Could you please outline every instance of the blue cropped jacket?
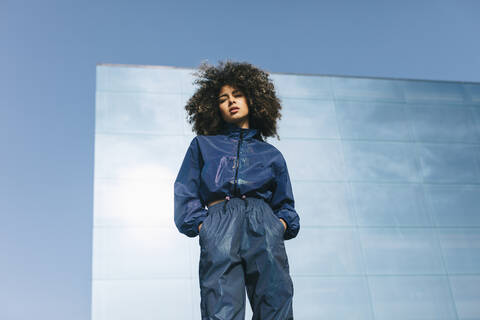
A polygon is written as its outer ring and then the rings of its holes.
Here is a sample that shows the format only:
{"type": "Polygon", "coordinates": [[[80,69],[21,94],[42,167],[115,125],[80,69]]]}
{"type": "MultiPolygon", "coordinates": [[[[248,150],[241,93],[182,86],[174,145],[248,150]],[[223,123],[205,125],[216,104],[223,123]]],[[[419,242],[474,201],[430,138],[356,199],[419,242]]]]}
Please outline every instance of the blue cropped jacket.
{"type": "Polygon", "coordinates": [[[227,197],[242,197],[240,196],[263,198],[271,207],[276,216],[283,219],[287,225],[284,235],[284,241],[293,238],[298,234],[300,226],[300,219],[295,209],[293,193],[286,162],[280,151],[272,145],[262,140],[257,129],[251,128],[247,129],[241,128],[226,121],[220,135],[198,135],[192,139],[185,155],[174,184],[174,220],[179,231],[189,237],[194,237],[198,235],[198,227],[208,215],[207,203],[227,197]]]}

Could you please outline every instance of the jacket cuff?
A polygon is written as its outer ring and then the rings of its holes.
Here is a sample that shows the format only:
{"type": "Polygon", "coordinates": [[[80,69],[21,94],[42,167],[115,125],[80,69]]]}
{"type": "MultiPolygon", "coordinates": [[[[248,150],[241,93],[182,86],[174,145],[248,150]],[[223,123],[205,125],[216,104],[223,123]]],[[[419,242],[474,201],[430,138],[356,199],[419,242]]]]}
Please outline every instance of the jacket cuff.
{"type": "Polygon", "coordinates": [[[184,225],[185,227],[184,232],[181,233],[183,233],[189,237],[195,237],[199,235],[199,231],[198,228],[199,224],[203,222],[206,218],[208,216],[207,211],[206,209],[202,209],[203,213],[203,214],[197,217],[193,220],[190,220],[189,223],[184,225]]]}
{"type": "Polygon", "coordinates": [[[280,211],[275,213],[278,218],[282,218],[286,223],[287,227],[284,233],[284,240],[288,240],[296,237],[299,231],[300,227],[299,222],[299,218],[298,214],[295,214],[292,218],[292,215],[287,212],[280,210],[280,211]]]}

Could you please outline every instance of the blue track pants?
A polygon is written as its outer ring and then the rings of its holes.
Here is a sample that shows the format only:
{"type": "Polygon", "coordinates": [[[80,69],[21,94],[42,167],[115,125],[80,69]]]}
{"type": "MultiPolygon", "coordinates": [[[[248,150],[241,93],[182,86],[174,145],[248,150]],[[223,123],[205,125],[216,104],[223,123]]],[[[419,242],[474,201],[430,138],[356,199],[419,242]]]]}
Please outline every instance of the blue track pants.
{"type": "Polygon", "coordinates": [[[207,216],[202,225],[199,235],[200,252],[199,274],[202,320],[245,320],[245,287],[253,313],[253,320],[293,320],[292,300],[293,296],[293,285],[289,272],[289,266],[283,239],[284,227],[281,221],[274,214],[269,204],[262,199],[249,197],[243,199],[235,197],[209,207],[207,216]]]}

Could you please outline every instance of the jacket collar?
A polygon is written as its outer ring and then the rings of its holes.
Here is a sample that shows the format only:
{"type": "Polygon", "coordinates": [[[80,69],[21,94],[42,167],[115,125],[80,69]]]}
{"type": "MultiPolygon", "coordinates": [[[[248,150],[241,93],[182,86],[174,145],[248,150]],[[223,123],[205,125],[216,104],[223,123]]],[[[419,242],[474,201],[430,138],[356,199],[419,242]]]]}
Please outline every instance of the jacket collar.
{"type": "Polygon", "coordinates": [[[242,133],[242,139],[248,139],[255,138],[260,139],[260,134],[258,130],[259,129],[252,128],[244,129],[246,128],[241,128],[234,124],[235,123],[224,122],[223,128],[222,129],[222,133],[227,135],[230,137],[238,138],[240,137],[240,133],[242,133]]]}

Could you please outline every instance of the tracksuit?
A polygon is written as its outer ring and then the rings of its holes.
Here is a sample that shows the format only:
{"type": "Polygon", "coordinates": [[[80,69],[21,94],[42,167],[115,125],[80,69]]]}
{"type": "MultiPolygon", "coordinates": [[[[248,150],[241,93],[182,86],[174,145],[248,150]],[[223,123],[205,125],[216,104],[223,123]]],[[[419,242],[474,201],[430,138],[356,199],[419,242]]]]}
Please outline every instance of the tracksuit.
{"type": "Polygon", "coordinates": [[[243,129],[225,121],[222,131],[216,135],[198,135],[192,139],[174,183],[174,221],[179,231],[189,237],[199,236],[200,253],[199,274],[202,320],[243,320],[245,316],[245,287],[253,313],[253,320],[293,320],[293,285],[289,272],[289,267],[284,241],[296,237],[300,228],[300,220],[294,206],[294,199],[286,162],[280,151],[272,145],[262,140],[256,128],[243,129]],[[225,199],[207,208],[207,204],[217,199],[225,199]],[[286,231],[279,217],[287,223],[286,231]],[[203,222],[200,233],[197,227],[203,222]]]}

